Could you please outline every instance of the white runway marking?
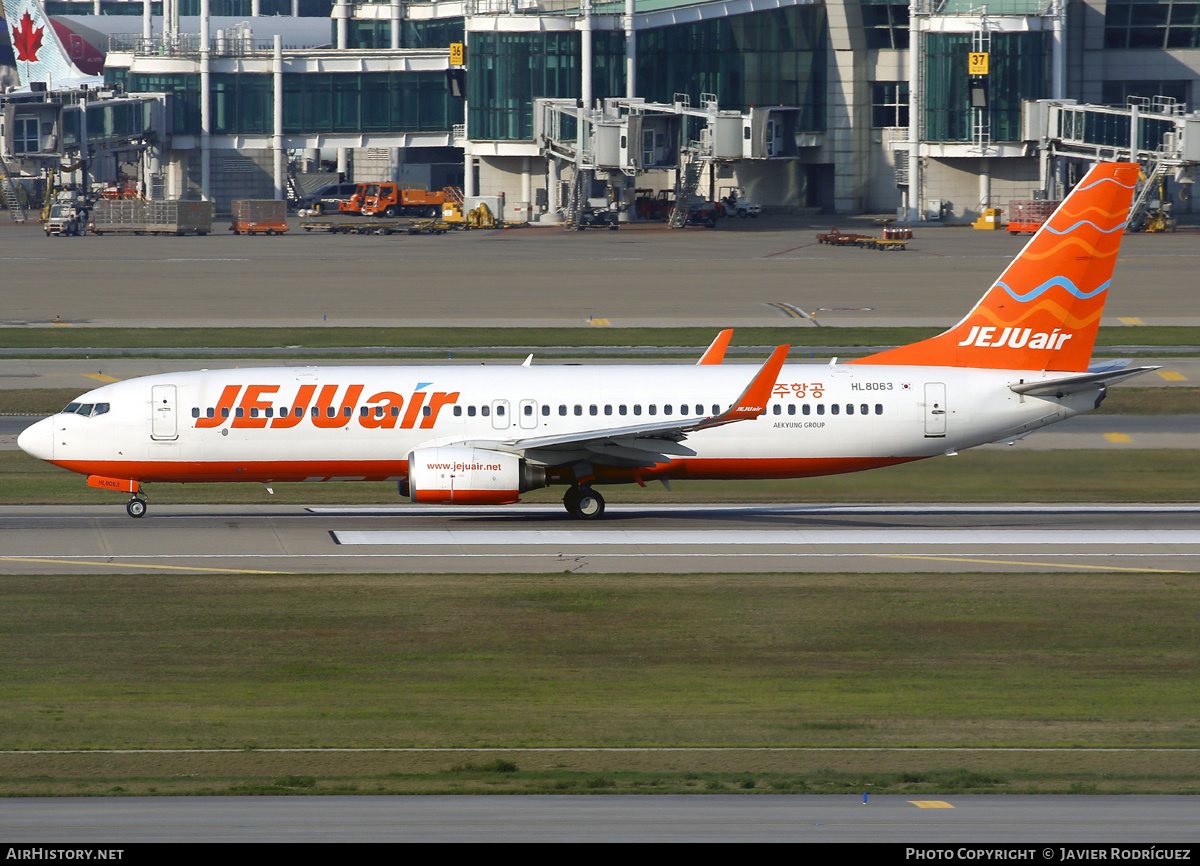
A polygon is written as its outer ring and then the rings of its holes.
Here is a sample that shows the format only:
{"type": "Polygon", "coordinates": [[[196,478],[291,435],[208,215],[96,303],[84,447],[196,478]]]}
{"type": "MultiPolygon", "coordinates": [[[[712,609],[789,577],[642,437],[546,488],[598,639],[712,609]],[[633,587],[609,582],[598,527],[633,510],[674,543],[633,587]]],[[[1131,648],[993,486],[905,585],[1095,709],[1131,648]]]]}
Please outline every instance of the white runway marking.
{"type": "Polygon", "coordinates": [[[574,547],[624,545],[642,546],[791,545],[958,545],[965,544],[1006,545],[1022,544],[1054,546],[1144,544],[1200,544],[1200,530],[988,530],[966,529],[940,530],[915,529],[888,530],[863,529],[859,530],[708,530],[698,531],[650,530],[498,530],[334,531],[334,538],[342,545],[459,546],[487,545],[500,546],[567,546],[574,547]]]}
{"type": "MultiPolygon", "coordinates": [[[[1200,513],[1200,504],[1067,504],[1055,505],[1023,504],[911,504],[811,505],[803,504],[757,505],[720,504],[700,505],[677,505],[665,502],[642,505],[611,505],[606,509],[609,514],[661,512],[668,515],[702,513],[740,513],[802,515],[810,514],[823,515],[871,514],[890,515],[933,514],[1135,514],[1158,513],[1200,513]]],[[[563,514],[561,505],[519,505],[509,506],[477,506],[463,507],[436,505],[314,506],[304,509],[309,513],[327,515],[353,516],[376,515],[408,515],[501,514],[508,516],[531,514],[563,514]]]]}

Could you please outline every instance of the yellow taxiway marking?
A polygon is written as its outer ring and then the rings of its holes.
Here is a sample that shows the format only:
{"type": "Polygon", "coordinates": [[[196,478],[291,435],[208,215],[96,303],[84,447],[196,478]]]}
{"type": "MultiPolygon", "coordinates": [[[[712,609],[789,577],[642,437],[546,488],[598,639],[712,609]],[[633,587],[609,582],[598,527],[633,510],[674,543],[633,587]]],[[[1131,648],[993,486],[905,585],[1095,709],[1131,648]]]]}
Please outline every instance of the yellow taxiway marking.
{"type": "Polygon", "coordinates": [[[944,801],[938,800],[927,800],[923,801],[913,800],[909,803],[919,808],[946,809],[952,809],[956,807],[944,801]]]}
{"type": "Polygon", "coordinates": [[[1103,433],[1104,438],[1111,443],[1130,443],[1133,441],[1129,435],[1117,432],[1103,433]]]}
{"type": "Polygon", "coordinates": [[[590,325],[595,326],[610,326],[611,324],[608,318],[601,318],[589,317],[588,321],[590,325]]]}
{"type": "Polygon", "coordinates": [[[1137,317],[1119,317],[1119,321],[1126,325],[1144,325],[1144,321],[1137,317]]]}
{"type": "Polygon", "coordinates": [[[0,561],[50,564],[126,567],[149,569],[214,572],[242,574],[284,574],[285,572],[266,571],[242,569],[209,568],[150,564],[136,564],[113,561],[96,561],[8,557],[0,557],[0,561]]]}
{"type": "Polygon", "coordinates": [[[1187,378],[1183,374],[1173,371],[1157,371],[1158,375],[1165,380],[1170,381],[1187,381],[1187,378]]]}
{"type": "Polygon", "coordinates": [[[97,374],[82,374],[86,377],[105,383],[119,382],[119,379],[99,373],[97,374]]]}
{"type": "Polygon", "coordinates": [[[1147,568],[1124,567],[1094,564],[1048,563],[1013,560],[997,560],[947,556],[908,555],[898,554],[877,554],[881,558],[888,558],[941,561],[967,563],[1033,566],[1059,568],[1071,568],[1087,570],[1108,570],[1157,573],[1189,574],[1195,572],[1183,570],[1171,570],[1147,568]]]}
{"type": "Polygon", "coordinates": [[[68,327],[72,326],[72,323],[66,322],[52,322],[51,325],[58,327],[68,327]]]}

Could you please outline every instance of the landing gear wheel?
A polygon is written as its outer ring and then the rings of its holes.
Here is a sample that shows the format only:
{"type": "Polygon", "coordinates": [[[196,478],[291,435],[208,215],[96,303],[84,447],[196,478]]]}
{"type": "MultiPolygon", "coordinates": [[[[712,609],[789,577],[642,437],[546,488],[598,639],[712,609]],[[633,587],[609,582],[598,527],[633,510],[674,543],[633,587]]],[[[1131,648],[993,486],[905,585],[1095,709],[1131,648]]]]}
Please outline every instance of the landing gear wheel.
{"type": "Polygon", "coordinates": [[[126,510],[130,517],[135,518],[141,518],[145,516],[148,508],[146,500],[138,497],[134,497],[127,502],[126,510]]]}
{"type": "Polygon", "coordinates": [[[605,502],[602,496],[590,487],[581,486],[569,488],[563,498],[564,505],[569,514],[576,519],[597,519],[603,515],[605,508],[605,502]]]}

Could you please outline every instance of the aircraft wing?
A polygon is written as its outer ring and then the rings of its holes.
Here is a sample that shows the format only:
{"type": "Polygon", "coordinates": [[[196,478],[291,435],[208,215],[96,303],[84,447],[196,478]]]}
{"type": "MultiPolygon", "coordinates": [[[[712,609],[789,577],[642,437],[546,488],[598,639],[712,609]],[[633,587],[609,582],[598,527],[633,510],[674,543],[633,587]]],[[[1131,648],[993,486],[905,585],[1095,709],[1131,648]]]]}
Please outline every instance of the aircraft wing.
{"type": "Polygon", "coordinates": [[[778,346],[730,408],[717,416],[684,417],[667,421],[659,420],[626,426],[601,428],[556,435],[487,440],[475,439],[458,444],[524,454],[528,458],[547,465],[559,465],[585,459],[610,465],[631,466],[648,466],[667,461],[673,456],[692,456],[696,453],[681,443],[693,432],[758,417],[763,414],[790,346],[778,346]]]}
{"type": "Polygon", "coordinates": [[[1099,384],[1108,384],[1148,372],[1160,369],[1159,365],[1123,369],[1102,369],[1098,372],[1092,372],[1055,379],[1011,384],[1009,389],[1019,394],[1031,396],[1061,396],[1094,387],[1099,384]]]}

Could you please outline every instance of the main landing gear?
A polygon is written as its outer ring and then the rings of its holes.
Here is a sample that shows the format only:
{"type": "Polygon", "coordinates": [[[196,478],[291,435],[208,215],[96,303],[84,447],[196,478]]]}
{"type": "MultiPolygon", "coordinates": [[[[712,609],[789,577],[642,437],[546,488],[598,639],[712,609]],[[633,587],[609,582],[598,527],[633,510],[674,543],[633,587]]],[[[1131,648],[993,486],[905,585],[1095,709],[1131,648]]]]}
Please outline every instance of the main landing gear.
{"type": "Polygon", "coordinates": [[[568,488],[563,498],[564,505],[568,513],[575,519],[597,519],[603,515],[605,508],[605,502],[602,496],[590,487],[582,486],[573,486],[568,488]]]}
{"type": "Polygon", "coordinates": [[[144,517],[148,509],[148,505],[146,499],[140,495],[136,495],[127,502],[126,510],[130,517],[138,518],[144,517]]]}

